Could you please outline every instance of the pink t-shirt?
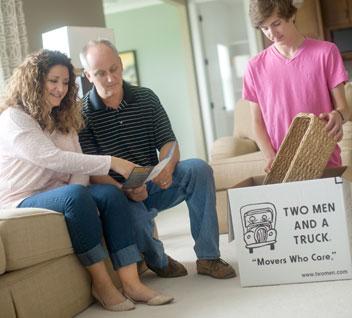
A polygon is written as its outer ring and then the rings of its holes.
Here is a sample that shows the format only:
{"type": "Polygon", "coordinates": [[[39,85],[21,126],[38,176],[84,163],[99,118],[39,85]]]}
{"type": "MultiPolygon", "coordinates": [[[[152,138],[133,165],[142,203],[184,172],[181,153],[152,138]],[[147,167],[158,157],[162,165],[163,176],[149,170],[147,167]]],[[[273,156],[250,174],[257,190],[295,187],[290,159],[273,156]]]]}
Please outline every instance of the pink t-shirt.
{"type": "MultiPolygon", "coordinates": [[[[293,58],[287,59],[278,52],[274,45],[272,45],[250,60],[245,74],[243,88],[243,99],[259,104],[266,127],[269,136],[274,150],[277,151],[283,140],[294,117],[300,112],[312,113],[318,115],[323,112],[330,112],[334,108],[331,98],[330,91],[338,85],[348,80],[348,76],[343,64],[342,58],[334,43],[310,39],[305,39],[293,58]]],[[[332,166],[341,166],[340,148],[337,146],[327,165],[332,166]]]]}

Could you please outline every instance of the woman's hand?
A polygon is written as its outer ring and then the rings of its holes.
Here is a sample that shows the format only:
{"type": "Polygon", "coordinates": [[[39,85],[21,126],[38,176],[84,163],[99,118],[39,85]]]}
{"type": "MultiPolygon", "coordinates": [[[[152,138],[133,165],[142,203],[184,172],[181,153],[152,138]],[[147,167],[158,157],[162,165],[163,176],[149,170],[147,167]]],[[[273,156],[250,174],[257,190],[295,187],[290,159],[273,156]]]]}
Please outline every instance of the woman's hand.
{"type": "Polygon", "coordinates": [[[111,163],[111,169],[113,170],[124,177],[126,180],[130,174],[134,168],[134,167],[139,166],[127,160],[112,156],[111,163]]]}
{"type": "Polygon", "coordinates": [[[341,114],[338,110],[334,110],[328,113],[320,113],[319,118],[326,121],[327,122],[325,127],[330,137],[334,138],[334,140],[338,142],[342,139],[343,135],[343,131],[342,127],[343,123],[343,119],[341,114]]]}

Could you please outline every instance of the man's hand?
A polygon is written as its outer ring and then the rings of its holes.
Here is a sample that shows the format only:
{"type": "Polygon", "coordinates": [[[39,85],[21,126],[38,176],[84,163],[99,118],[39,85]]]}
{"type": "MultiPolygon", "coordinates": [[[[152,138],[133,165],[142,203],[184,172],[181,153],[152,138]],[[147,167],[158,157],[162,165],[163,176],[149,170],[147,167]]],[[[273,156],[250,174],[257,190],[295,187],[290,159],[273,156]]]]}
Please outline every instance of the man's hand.
{"type": "MultiPolygon", "coordinates": [[[[172,185],[173,179],[173,173],[178,162],[180,158],[180,154],[178,145],[176,143],[176,146],[173,155],[171,159],[161,172],[152,180],[153,183],[157,185],[162,189],[164,190],[168,188],[172,185]]],[[[162,147],[160,151],[159,159],[160,161],[167,156],[168,153],[173,146],[175,142],[169,142],[162,147]]]]}
{"type": "Polygon", "coordinates": [[[124,191],[129,199],[133,200],[134,201],[139,202],[143,201],[148,197],[148,193],[145,185],[144,185],[137,188],[129,189],[124,189],[124,191]]]}
{"type": "Polygon", "coordinates": [[[173,170],[173,165],[167,164],[164,169],[160,172],[158,176],[153,179],[152,181],[162,189],[164,189],[164,190],[170,187],[172,183],[173,179],[173,174],[174,168],[173,170]]]}
{"type": "Polygon", "coordinates": [[[327,131],[329,136],[333,138],[338,142],[342,139],[343,135],[342,124],[343,126],[343,121],[342,117],[338,111],[334,110],[328,113],[320,113],[319,118],[324,120],[327,122],[325,127],[327,131]]]}

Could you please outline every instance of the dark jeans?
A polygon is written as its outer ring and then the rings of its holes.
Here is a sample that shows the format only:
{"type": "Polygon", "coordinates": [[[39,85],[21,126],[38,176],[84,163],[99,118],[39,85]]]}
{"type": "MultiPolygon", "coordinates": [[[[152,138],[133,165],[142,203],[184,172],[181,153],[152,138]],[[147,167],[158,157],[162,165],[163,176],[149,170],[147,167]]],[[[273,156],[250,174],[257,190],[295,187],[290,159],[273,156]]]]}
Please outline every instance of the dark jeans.
{"type": "Polygon", "coordinates": [[[134,239],[134,233],[130,214],[126,208],[128,201],[124,193],[112,185],[93,185],[86,187],[81,185],[73,184],[67,185],[31,196],[23,201],[18,206],[19,208],[32,207],[50,209],[64,214],[65,219],[71,239],[74,250],[81,262],[85,266],[89,266],[102,260],[107,256],[104,248],[101,242],[103,235],[114,267],[114,269],[138,262],[141,258],[134,239]]]}
{"type": "Polygon", "coordinates": [[[188,206],[191,230],[191,233],[195,243],[194,250],[198,259],[215,259],[220,256],[219,245],[219,234],[216,207],[215,187],[212,168],[205,162],[198,159],[190,159],[188,160],[180,161],[177,165],[173,175],[173,183],[168,189],[163,190],[151,182],[147,183],[148,197],[144,202],[135,202],[129,201],[129,206],[125,208],[131,212],[134,223],[138,248],[142,252],[147,263],[155,267],[161,268],[167,266],[168,259],[161,241],[153,237],[154,222],[154,218],[158,213],[185,201],[188,206]]]}

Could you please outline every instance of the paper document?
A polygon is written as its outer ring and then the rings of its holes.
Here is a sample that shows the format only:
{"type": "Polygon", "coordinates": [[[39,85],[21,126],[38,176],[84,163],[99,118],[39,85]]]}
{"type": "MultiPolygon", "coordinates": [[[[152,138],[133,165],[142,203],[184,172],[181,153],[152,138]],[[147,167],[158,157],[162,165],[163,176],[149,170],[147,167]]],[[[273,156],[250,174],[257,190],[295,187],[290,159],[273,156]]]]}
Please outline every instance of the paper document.
{"type": "Polygon", "coordinates": [[[123,184],[122,188],[126,189],[129,188],[136,188],[141,186],[145,183],[155,178],[165,167],[168,164],[172,157],[174,153],[176,146],[177,142],[174,142],[168,153],[165,158],[159,162],[156,166],[136,167],[133,170],[129,176],[123,184]]]}
{"type": "Polygon", "coordinates": [[[170,149],[166,157],[155,166],[147,178],[146,181],[147,182],[155,178],[164,168],[169,162],[173,155],[176,147],[176,143],[175,141],[173,145],[170,149]]]}

